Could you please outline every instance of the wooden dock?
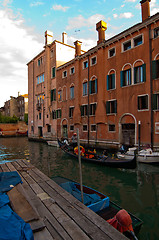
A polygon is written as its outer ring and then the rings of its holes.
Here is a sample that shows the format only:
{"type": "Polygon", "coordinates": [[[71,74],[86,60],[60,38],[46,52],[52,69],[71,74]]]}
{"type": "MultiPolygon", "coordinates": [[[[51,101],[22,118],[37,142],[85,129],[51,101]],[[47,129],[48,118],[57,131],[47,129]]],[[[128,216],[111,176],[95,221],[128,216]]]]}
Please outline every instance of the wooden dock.
{"type": "Polygon", "coordinates": [[[64,190],[52,180],[32,165],[26,160],[21,160],[13,162],[0,165],[0,172],[17,171],[21,177],[23,183],[19,184],[10,191],[8,193],[13,210],[27,222],[30,224],[33,231],[35,240],[50,240],[54,239],[59,240],[86,240],[90,239],[95,240],[123,240],[127,238],[112,227],[107,222],[84,205],[64,190]]]}

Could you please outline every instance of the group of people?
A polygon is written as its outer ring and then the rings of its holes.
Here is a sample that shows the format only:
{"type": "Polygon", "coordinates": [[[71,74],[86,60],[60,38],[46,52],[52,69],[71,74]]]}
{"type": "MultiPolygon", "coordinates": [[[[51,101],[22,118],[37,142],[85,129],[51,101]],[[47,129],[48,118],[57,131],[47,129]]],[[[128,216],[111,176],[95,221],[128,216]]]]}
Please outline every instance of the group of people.
{"type": "Polygon", "coordinates": [[[73,147],[74,149],[77,145],[77,133],[73,133],[73,135],[72,135],[70,143],[67,142],[69,141],[65,138],[63,141],[64,143],[73,147]]]}

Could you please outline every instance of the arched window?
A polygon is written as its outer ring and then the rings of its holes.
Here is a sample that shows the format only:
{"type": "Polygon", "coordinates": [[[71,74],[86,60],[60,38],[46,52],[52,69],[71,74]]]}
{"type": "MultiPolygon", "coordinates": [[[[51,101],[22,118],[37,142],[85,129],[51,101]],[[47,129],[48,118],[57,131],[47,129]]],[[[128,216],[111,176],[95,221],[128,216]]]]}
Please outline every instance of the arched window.
{"type": "Polygon", "coordinates": [[[85,81],[83,83],[83,96],[86,96],[88,93],[88,83],[89,82],[85,81]]]}
{"type": "Polygon", "coordinates": [[[113,70],[109,71],[109,72],[107,76],[107,90],[110,90],[115,89],[115,72],[116,71],[113,70]]]}
{"type": "Polygon", "coordinates": [[[74,88],[73,84],[70,88],[70,99],[73,99],[74,97],[74,88]]]}
{"type": "Polygon", "coordinates": [[[93,77],[89,82],[89,94],[93,94],[97,93],[97,78],[93,77]]]}
{"type": "Polygon", "coordinates": [[[121,87],[128,86],[132,84],[132,73],[131,64],[126,64],[123,68],[123,69],[120,73],[120,81],[121,87]]]}
{"type": "Polygon", "coordinates": [[[146,65],[145,63],[144,65],[142,60],[137,60],[134,64],[134,84],[141,83],[146,81],[146,65]]]}

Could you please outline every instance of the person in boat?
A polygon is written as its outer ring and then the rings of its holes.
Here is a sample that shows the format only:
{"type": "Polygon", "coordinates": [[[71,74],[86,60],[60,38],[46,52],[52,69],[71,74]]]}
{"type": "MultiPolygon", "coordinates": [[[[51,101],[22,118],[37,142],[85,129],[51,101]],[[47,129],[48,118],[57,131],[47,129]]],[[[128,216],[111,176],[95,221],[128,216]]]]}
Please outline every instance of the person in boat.
{"type": "Polygon", "coordinates": [[[74,149],[77,145],[77,133],[73,133],[73,136],[72,134],[70,145],[73,146],[74,149]]]}
{"type": "Polygon", "coordinates": [[[137,239],[137,237],[135,236],[132,224],[132,220],[130,216],[126,210],[125,209],[121,209],[114,217],[106,221],[115,228],[122,233],[127,236],[128,235],[130,234],[130,239],[137,239]]]}
{"type": "Polygon", "coordinates": [[[120,152],[123,153],[121,154],[126,153],[127,149],[128,150],[126,146],[127,145],[122,144],[120,147],[120,152]]]}

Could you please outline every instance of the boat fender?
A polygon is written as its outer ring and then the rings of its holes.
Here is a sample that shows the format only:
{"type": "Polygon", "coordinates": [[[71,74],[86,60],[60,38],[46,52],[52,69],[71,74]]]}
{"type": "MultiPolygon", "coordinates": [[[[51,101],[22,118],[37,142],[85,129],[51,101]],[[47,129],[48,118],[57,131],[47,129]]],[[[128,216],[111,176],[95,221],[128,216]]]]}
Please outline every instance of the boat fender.
{"type": "MultiPolygon", "coordinates": [[[[81,145],[80,148],[80,155],[84,156],[85,150],[81,145]]],[[[77,156],[78,155],[78,146],[74,148],[74,152],[77,156]]]]}

